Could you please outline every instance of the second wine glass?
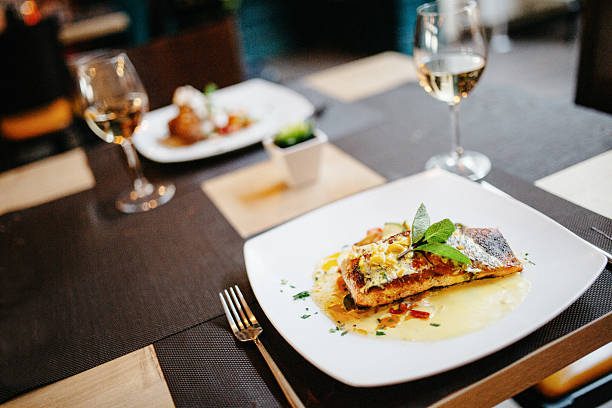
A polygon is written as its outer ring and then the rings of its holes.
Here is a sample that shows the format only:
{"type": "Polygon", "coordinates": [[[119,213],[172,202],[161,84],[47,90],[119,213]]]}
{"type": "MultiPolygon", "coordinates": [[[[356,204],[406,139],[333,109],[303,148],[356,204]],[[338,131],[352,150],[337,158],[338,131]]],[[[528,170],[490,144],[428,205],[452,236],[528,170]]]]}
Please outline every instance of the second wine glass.
{"type": "Polygon", "coordinates": [[[132,177],[133,189],[120,196],[116,201],[116,208],[125,213],[131,213],[148,211],[166,203],[172,198],[175,192],[175,187],[172,183],[152,184],[143,175],[140,162],[131,140],[132,135],[140,124],[144,115],[148,109],[148,97],[134,68],[124,51],[106,51],[80,58],[75,62],[79,89],[83,100],[87,106],[84,113],[85,120],[92,131],[106,142],[119,144],[123,148],[132,177]]]}
{"type": "Polygon", "coordinates": [[[427,169],[438,167],[477,181],[487,175],[491,167],[490,159],[478,152],[464,150],[461,144],[458,117],[458,104],[475,86],[481,76],[486,64],[486,47],[483,28],[480,21],[478,8],[476,2],[471,0],[461,1],[450,0],[424,4],[417,9],[417,17],[414,48],[414,57],[420,84],[427,93],[449,105],[451,117],[452,149],[450,153],[437,155],[429,159],[426,164],[427,169]]]}

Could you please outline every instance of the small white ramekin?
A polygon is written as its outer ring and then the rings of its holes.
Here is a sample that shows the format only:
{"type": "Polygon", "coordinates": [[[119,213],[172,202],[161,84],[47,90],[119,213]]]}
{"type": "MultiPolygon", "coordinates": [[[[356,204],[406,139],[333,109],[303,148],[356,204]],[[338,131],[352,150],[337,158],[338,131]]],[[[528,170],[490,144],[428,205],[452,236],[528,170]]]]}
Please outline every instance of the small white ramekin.
{"type": "Polygon", "coordinates": [[[277,167],[279,171],[283,173],[285,180],[289,186],[296,187],[315,182],[319,177],[321,165],[323,149],[323,145],[328,141],[327,135],[319,129],[313,129],[314,138],[308,140],[286,148],[282,148],[274,144],[273,137],[265,138],[263,144],[268,154],[277,167]]]}

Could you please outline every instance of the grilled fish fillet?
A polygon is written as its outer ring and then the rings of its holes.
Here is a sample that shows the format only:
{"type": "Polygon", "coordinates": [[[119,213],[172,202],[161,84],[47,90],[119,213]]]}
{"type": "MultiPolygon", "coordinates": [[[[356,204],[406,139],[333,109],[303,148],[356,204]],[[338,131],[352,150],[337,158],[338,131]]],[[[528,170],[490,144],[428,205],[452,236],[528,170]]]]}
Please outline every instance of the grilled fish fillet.
{"type": "Polygon", "coordinates": [[[430,253],[412,252],[398,260],[398,255],[410,246],[410,232],[399,233],[384,240],[361,246],[354,246],[340,261],[342,276],[356,304],[360,306],[373,306],[385,304],[437,287],[444,287],[467,281],[489,277],[499,277],[522,271],[523,267],[498,229],[484,228],[457,228],[446,243],[463,253],[471,260],[472,264],[461,264],[447,258],[430,253]]]}

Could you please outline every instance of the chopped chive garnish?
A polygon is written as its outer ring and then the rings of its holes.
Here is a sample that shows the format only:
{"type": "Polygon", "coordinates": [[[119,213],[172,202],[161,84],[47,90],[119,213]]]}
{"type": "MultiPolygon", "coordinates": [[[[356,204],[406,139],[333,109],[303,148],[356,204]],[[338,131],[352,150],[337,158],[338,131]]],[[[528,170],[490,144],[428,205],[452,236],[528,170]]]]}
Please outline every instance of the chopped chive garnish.
{"type": "Polygon", "coordinates": [[[303,291],[298,293],[292,296],[294,300],[301,299],[311,296],[310,295],[308,291],[303,291]]]}

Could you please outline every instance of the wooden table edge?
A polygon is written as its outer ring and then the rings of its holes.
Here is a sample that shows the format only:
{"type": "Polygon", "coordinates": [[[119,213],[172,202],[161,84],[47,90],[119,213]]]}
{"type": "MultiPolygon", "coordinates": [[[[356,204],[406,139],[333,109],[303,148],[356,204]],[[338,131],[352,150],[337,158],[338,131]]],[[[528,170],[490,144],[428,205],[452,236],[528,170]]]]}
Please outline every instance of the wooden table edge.
{"type": "Polygon", "coordinates": [[[502,369],[468,386],[450,394],[430,406],[435,407],[493,406],[507,399],[528,388],[561,369],[611,341],[610,336],[605,333],[612,333],[612,311],[587,324],[535,350],[502,369]]]}

